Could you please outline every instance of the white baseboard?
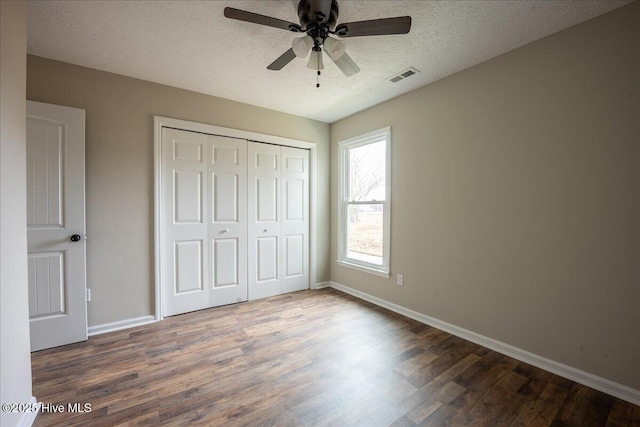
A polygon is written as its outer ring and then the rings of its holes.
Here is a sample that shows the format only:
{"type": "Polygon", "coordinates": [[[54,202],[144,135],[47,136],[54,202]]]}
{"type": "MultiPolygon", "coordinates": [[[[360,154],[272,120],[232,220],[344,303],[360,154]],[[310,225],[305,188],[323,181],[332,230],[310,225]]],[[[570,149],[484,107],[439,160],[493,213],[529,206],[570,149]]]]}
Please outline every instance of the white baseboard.
{"type": "MultiPolygon", "coordinates": [[[[16,426],[21,427],[31,427],[35,421],[38,414],[37,410],[32,412],[23,412],[21,416],[16,425],[16,426]]],[[[36,397],[32,396],[28,403],[31,407],[35,406],[37,403],[36,397]]],[[[38,407],[39,409],[39,404],[38,407]]]]}
{"type": "Polygon", "coordinates": [[[330,287],[331,283],[332,282],[326,281],[324,282],[322,282],[316,283],[314,288],[312,289],[320,289],[330,287]]]}
{"type": "Polygon", "coordinates": [[[451,334],[539,368],[616,397],[636,405],[640,405],[640,391],[567,365],[543,357],[513,346],[482,335],[409,309],[344,285],[331,281],[330,287],[341,291],[374,304],[451,334]]]}
{"type": "Polygon", "coordinates": [[[131,328],[148,324],[156,322],[156,318],[152,315],[129,319],[98,325],[88,327],[88,336],[92,336],[121,330],[131,328]]]}

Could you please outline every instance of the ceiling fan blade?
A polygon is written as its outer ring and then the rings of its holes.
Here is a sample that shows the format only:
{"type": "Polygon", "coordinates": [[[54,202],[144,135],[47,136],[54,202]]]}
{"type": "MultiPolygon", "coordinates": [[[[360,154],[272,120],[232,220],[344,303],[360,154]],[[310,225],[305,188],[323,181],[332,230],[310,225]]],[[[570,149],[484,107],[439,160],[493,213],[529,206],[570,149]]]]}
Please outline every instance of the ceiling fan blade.
{"type": "Polygon", "coordinates": [[[331,12],[332,0],[311,0],[310,5],[310,14],[316,18],[316,23],[322,23],[326,22],[329,18],[331,12]]]}
{"type": "Polygon", "coordinates": [[[271,17],[250,12],[229,7],[225,7],[224,12],[224,16],[228,18],[234,19],[257,24],[273,27],[289,31],[299,32],[302,31],[301,27],[297,24],[271,17]]]}
{"type": "MultiPolygon", "coordinates": [[[[358,73],[360,69],[350,57],[345,52],[336,60],[330,57],[342,72],[348,77],[352,76],[358,73]]],[[[330,55],[327,53],[328,57],[330,55]]],[[[326,53],[326,48],[325,51],[326,53]]]]}
{"type": "Polygon", "coordinates": [[[335,31],[336,35],[343,37],[352,37],[395,34],[405,34],[409,32],[411,27],[411,16],[398,17],[345,23],[340,24],[336,26],[335,31]]]}
{"type": "Polygon", "coordinates": [[[272,70],[280,70],[295,58],[297,58],[292,48],[288,50],[268,66],[267,69],[272,70]]]}

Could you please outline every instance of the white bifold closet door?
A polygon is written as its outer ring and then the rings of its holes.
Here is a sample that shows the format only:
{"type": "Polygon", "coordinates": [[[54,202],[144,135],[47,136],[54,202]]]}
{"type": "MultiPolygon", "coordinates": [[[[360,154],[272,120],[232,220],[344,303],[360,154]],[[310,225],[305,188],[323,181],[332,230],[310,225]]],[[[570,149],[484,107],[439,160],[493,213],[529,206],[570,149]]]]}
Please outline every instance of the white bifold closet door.
{"type": "Polygon", "coordinates": [[[164,315],[168,316],[247,300],[247,226],[246,141],[179,130],[164,128],[162,138],[162,224],[164,237],[161,246],[164,315]]]}
{"type": "Polygon", "coordinates": [[[308,247],[309,213],[309,154],[308,150],[249,142],[248,152],[249,210],[249,299],[251,300],[293,291],[308,289],[309,277],[308,247]]]}
{"type": "Polygon", "coordinates": [[[161,205],[161,219],[162,235],[160,249],[163,303],[163,313],[167,316],[309,288],[309,150],[285,147],[174,129],[162,128],[161,205]]]}

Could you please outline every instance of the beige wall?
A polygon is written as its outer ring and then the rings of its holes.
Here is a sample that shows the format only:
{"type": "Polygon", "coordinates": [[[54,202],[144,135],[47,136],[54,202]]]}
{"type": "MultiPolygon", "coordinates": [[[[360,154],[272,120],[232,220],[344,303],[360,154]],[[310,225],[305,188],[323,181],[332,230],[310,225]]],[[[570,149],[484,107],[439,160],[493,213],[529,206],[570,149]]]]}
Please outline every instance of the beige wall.
{"type": "Polygon", "coordinates": [[[337,199],[332,196],[331,280],[453,324],[636,389],[640,389],[640,24],[640,2],[635,3],[508,53],[333,124],[331,130],[332,194],[337,194],[337,142],[388,125],[392,126],[392,180],[391,279],[387,280],[338,266],[335,262],[337,239],[337,199]],[[395,285],[395,274],[404,274],[404,286],[395,285]]]}
{"type": "Polygon", "coordinates": [[[329,227],[329,128],[328,124],[188,91],[29,55],[27,67],[27,99],[86,109],[87,277],[93,295],[88,307],[90,326],[148,315],[154,312],[153,202],[153,116],[158,115],[297,139],[317,143],[318,173],[317,194],[317,282],[329,280],[329,237],[327,231],[329,227]]]}
{"type": "MultiPolygon", "coordinates": [[[[1,241],[0,260],[0,379],[0,394],[2,403],[28,403],[32,398],[28,302],[27,241],[26,222],[26,103],[25,99],[27,30],[27,2],[0,1],[0,123],[0,237],[1,241]]],[[[13,426],[26,421],[28,414],[1,411],[0,426],[13,426]]]]}

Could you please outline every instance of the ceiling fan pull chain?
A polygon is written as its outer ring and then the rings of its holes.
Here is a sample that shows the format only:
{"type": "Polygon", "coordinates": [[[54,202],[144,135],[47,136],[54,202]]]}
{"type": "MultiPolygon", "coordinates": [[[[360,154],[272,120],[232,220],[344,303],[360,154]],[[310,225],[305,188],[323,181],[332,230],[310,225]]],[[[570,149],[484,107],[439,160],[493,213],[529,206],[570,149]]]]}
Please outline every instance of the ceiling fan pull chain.
{"type": "Polygon", "coordinates": [[[320,70],[320,55],[321,54],[317,55],[317,69],[318,67],[317,74],[317,82],[316,87],[319,88],[320,86],[319,81],[319,77],[321,73],[320,70]]]}
{"type": "Polygon", "coordinates": [[[316,87],[319,88],[320,86],[319,81],[319,77],[321,73],[318,69],[317,74],[317,82],[316,87]]]}

